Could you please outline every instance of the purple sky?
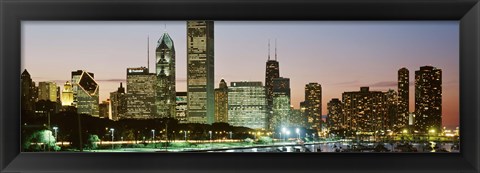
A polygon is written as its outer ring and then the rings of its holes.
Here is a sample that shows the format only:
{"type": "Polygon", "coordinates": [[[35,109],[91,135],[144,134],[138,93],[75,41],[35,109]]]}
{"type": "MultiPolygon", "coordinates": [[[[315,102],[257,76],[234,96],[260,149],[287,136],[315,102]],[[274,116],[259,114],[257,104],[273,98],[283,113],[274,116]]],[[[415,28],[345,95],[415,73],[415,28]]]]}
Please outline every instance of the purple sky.
{"type": "MultiPolygon", "coordinates": [[[[397,90],[397,70],[406,66],[410,71],[410,83],[414,84],[414,71],[425,65],[432,65],[443,70],[443,125],[452,128],[459,125],[459,21],[291,21],[287,22],[243,21],[216,21],[215,26],[215,86],[223,77],[227,82],[247,80],[264,82],[265,68],[268,52],[267,42],[271,38],[271,56],[274,57],[274,39],[277,39],[278,59],[280,66],[280,76],[290,78],[293,106],[297,108],[304,97],[304,87],[307,82],[319,82],[323,87],[323,114],[327,113],[326,104],[332,98],[340,98],[343,91],[358,91],[360,86],[370,86],[372,90],[386,91],[390,88],[397,90]]],[[[154,54],[156,43],[163,32],[167,31],[173,39],[176,50],[176,59],[177,91],[186,91],[186,21],[125,21],[121,22],[89,21],[23,21],[22,26],[22,68],[27,68],[34,81],[54,81],[63,88],[63,84],[70,79],[71,71],[82,69],[95,73],[95,78],[100,86],[100,100],[107,100],[109,93],[116,90],[120,83],[126,81],[126,67],[147,66],[147,36],[150,35],[150,68],[154,69],[154,54]]],[[[410,89],[410,111],[414,111],[414,85],[410,89]]]]}

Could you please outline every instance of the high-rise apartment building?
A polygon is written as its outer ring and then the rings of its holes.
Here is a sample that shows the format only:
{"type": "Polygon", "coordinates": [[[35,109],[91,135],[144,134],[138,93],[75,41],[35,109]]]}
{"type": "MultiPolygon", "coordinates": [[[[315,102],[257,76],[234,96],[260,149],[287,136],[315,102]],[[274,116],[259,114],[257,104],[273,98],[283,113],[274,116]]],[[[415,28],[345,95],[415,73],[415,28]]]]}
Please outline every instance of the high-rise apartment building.
{"type": "Polygon", "coordinates": [[[176,85],[175,70],[175,52],[174,43],[169,34],[165,32],[158,41],[156,49],[156,106],[157,111],[156,114],[160,117],[165,117],[174,118],[176,114],[176,96],[175,92],[176,90],[175,83],[176,85]]]}
{"type": "Polygon", "coordinates": [[[327,104],[327,108],[328,112],[326,122],[327,126],[327,130],[328,128],[330,132],[337,132],[345,128],[344,122],[345,122],[344,116],[343,113],[343,105],[342,101],[337,98],[332,98],[327,104]]]}
{"type": "Polygon", "coordinates": [[[188,121],[192,123],[205,123],[210,124],[214,122],[214,21],[187,21],[187,79],[188,109],[188,121]]]}
{"type": "Polygon", "coordinates": [[[267,103],[266,100],[266,94],[265,89],[261,82],[232,82],[228,90],[228,123],[233,126],[240,126],[247,127],[255,129],[267,129],[266,110],[267,103]]]}
{"type": "Polygon", "coordinates": [[[432,130],[439,132],[442,126],[442,70],[435,67],[429,66],[422,66],[419,70],[415,71],[415,121],[414,125],[416,130],[420,132],[426,133],[432,130]]]}
{"type": "Polygon", "coordinates": [[[322,114],[322,88],[320,84],[316,83],[309,83],[305,85],[305,101],[306,107],[305,111],[308,121],[310,128],[320,131],[321,130],[322,114]]]}
{"type": "Polygon", "coordinates": [[[399,132],[408,125],[409,113],[409,82],[409,70],[406,68],[402,68],[398,70],[398,107],[398,111],[397,116],[394,121],[395,124],[394,131],[399,132]]]}
{"type": "Polygon", "coordinates": [[[345,118],[345,124],[347,129],[361,134],[365,134],[372,135],[374,132],[384,130],[382,131],[386,131],[388,126],[385,121],[387,117],[387,113],[386,102],[387,98],[385,93],[380,91],[370,91],[368,87],[361,87],[360,91],[344,92],[342,95],[343,107],[343,111],[345,118]]]}

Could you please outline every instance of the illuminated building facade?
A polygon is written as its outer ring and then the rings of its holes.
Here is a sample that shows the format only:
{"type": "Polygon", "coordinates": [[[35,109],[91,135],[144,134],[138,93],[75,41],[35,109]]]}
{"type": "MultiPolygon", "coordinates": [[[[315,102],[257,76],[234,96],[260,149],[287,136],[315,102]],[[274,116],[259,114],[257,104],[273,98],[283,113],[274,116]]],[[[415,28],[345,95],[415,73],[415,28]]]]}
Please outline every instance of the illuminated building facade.
{"type": "Polygon", "coordinates": [[[431,130],[436,130],[438,133],[441,129],[442,125],[442,73],[441,69],[435,67],[429,66],[422,66],[419,70],[415,71],[415,130],[421,132],[426,133],[431,130]]]}
{"type": "Polygon", "coordinates": [[[409,70],[406,68],[402,68],[398,70],[398,112],[397,116],[394,121],[395,121],[395,126],[393,130],[397,132],[401,132],[400,131],[407,126],[409,117],[409,83],[409,70]]]}
{"type": "Polygon", "coordinates": [[[187,77],[188,109],[188,121],[192,123],[205,123],[210,124],[214,122],[214,21],[187,21],[187,77]]]}
{"type": "Polygon", "coordinates": [[[125,89],[122,85],[122,83],[120,83],[120,87],[115,91],[110,93],[110,99],[112,120],[118,120],[122,118],[125,118],[127,110],[127,103],[125,89]]]}
{"type": "Polygon", "coordinates": [[[57,87],[56,83],[52,82],[39,82],[38,91],[38,100],[47,100],[53,102],[57,102],[57,87]]]}
{"type": "Polygon", "coordinates": [[[274,78],[273,81],[273,100],[272,111],[273,113],[271,118],[269,122],[269,126],[270,130],[275,130],[277,131],[283,127],[288,127],[291,125],[290,118],[291,111],[290,90],[290,79],[281,77],[279,78],[274,78]]]}
{"type": "Polygon", "coordinates": [[[99,86],[94,79],[94,74],[83,70],[72,71],[72,77],[73,95],[74,97],[73,104],[77,109],[77,113],[82,114],[88,114],[94,117],[99,117],[99,86]]]}
{"type": "Polygon", "coordinates": [[[343,112],[343,105],[342,101],[337,98],[332,98],[327,104],[327,108],[328,112],[326,121],[327,129],[329,129],[330,132],[334,131],[338,131],[343,129],[345,128],[344,123],[345,122],[343,112]]]}
{"type": "Polygon", "coordinates": [[[223,122],[227,123],[228,121],[228,89],[227,84],[223,79],[220,81],[219,88],[215,89],[215,122],[223,122]]]}
{"type": "Polygon", "coordinates": [[[127,92],[126,96],[127,104],[127,110],[125,118],[138,119],[144,119],[155,118],[156,116],[155,96],[156,92],[156,75],[153,73],[149,73],[147,67],[140,67],[138,68],[127,68],[127,92]]]}
{"type": "Polygon", "coordinates": [[[228,90],[228,123],[233,126],[241,126],[256,129],[266,129],[267,126],[266,121],[266,106],[267,106],[265,89],[261,82],[232,82],[228,90]]]}
{"type": "Polygon", "coordinates": [[[164,33],[158,41],[156,49],[156,74],[157,80],[156,85],[156,103],[157,115],[160,117],[167,117],[171,118],[175,117],[176,105],[175,101],[176,99],[176,95],[175,93],[176,89],[175,85],[176,81],[175,74],[175,52],[174,43],[168,33],[164,33]]]}
{"type": "Polygon", "coordinates": [[[360,91],[344,92],[342,95],[342,99],[344,104],[343,111],[346,120],[345,124],[348,130],[349,130],[361,133],[368,133],[372,134],[376,131],[387,130],[387,125],[385,121],[387,116],[386,101],[387,99],[385,93],[378,91],[369,91],[369,87],[361,87],[360,91]]]}
{"type": "Polygon", "coordinates": [[[308,120],[309,128],[319,131],[321,130],[322,114],[322,88],[320,84],[316,83],[310,83],[305,85],[305,101],[306,107],[305,112],[308,120]]]}
{"type": "Polygon", "coordinates": [[[384,120],[386,125],[385,129],[400,132],[400,129],[402,129],[406,126],[402,124],[398,124],[398,122],[402,122],[403,124],[403,116],[402,119],[399,119],[398,112],[398,94],[395,90],[389,89],[386,93],[385,91],[386,99],[386,105],[387,116],[384,120]]]}
{"type": "Polygon", "coordinates": [[[63,90],[61,96],[61,98],[62,106],[73,106],[73,90],[72,85],[70,81],[67,81],[64,85],[63,90]]]}
{"type": "Polygon", "coordinates": [[[185,123],[189,122],[187,120],[187,92],[176,92],[176,117],[175,117],[179,122],[180,123],[185,123]]]}

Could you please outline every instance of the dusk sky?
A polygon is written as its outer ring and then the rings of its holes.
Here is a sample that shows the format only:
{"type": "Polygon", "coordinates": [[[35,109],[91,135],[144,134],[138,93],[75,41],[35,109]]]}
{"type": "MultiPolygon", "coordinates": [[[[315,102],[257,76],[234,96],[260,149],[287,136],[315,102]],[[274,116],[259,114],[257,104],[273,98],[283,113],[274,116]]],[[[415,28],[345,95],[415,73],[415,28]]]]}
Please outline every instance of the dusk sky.
{"type": "MultiPolygon", "coordinates": [[[[223,77],[228,84],[233,81],[260,81],[264,84],[265,72],[265,64],[268,54],[268,40],[271,39],[271,58],[274,58],[275,39],[277,39],[277,51],[280,68],[280,76],[290,78],[292,105],[297,108],[304,99],[304,85],[310,82],[316,82],[322,85],[323,114],[327,114],[327,102],[334,98],[341,98],[344,91],[358,91],[361,86],[370,86],[370,90],[385,91],[392,89],[397,90],[397,70],[405,66],[410,72],[410,111],[414,112],[414,73],[422,66],[429,65],[442,69],[443,90],[442,101],[443,126],[454,129],[459,123],[459,21],[285,21],[279,22],[267,21],[215,21],[215,88],[223,77]]],[[[87,21],[23,21],[22,26],[22,69],[27,69],[36,83],[40,81],[54,81],[63,88],[63,84],[71,79],[71,72],[81,69],[93,72],[100,87],[100,102],[108,98],[110,92],[116,91],[120,83],[126,81],[126,68],[133,67],[147,66],[147,36],[150,36],[150,72],[154,72],[155,50],[157,40],[166,30],[173,40],[176,52],[176,65],[177,91],[186,91],[186,21],[87,21]]]]}

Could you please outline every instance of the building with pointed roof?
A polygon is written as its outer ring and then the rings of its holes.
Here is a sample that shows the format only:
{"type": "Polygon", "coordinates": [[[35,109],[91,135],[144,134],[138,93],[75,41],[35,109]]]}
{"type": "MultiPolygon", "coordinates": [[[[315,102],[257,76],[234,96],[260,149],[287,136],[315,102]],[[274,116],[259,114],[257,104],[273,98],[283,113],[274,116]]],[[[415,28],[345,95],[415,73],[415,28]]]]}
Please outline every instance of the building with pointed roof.
{"type": "Polygon", "coordinates": [[[176,96],[175,61],[175,52],[174,43],[172,39],[166,31],[160,38],[157,43],[156,52],[156,96],[155,100],[156,110],[156,114],[160,117],[167,117],[172,118],[176,116],[176,96]]]}

